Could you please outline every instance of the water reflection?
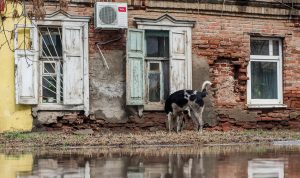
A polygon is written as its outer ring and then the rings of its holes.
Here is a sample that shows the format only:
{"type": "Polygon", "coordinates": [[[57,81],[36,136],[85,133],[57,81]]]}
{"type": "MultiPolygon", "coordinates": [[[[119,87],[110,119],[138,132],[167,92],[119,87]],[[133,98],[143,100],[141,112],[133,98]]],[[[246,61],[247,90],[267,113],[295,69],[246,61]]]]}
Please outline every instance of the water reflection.
{"type": "Polygon", "coordinates": [[[237,146],[228,148],[224,147],[184,148],[156,148],[138,149],[134,148],[122,149],[91,149],[60,151],[47,150],[41,151],[27,151],[30,153],[14,153],[0,154],[0,177],[7,178],[105,178],[207,178],[296,178],[300,177],[300,148],[284,147],[255,147],[251,148],[247,147],[243,148],[237,146]]]}
{"type": "Polygon", "coordinates": [[[32,154],[16,154],[12,155],[6,154],[0,154],[0,177],[7,178],[15,178],[20,172],[24,172],[31,171],[32,169],[33,162],[33,158],[32,154]]]}
{"type": "Polygon", "coordinates": [[[254,159],[248,162],[248,178],[284,178],[284,163],[282,160],[278,159],[254,159]]]}

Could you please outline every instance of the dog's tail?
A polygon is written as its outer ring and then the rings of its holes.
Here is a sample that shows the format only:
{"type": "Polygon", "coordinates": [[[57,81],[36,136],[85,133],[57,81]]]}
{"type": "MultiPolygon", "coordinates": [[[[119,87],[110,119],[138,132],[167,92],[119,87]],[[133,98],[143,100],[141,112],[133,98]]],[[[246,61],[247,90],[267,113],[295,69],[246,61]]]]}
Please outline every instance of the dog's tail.
{"type": "Polygon", "coordinates": [[[202,85],[202,90],[200,91],[205,92],[206,92],[208,85],[212,85],[213,84],[209,81],[204,81],[202,85]]]}

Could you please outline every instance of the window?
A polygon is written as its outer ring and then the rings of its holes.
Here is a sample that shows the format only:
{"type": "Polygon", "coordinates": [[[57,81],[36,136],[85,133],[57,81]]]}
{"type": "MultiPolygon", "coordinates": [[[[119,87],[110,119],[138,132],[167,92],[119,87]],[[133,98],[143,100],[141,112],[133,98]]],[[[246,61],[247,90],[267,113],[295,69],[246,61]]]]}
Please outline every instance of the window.
{"type": "Polygon", "coordinates": [[[157,19],[143,19],[136,18],[135,20],[138,25],[138,29],[128,29],[127,44],[126,79],[126,104],[131,105],[144,106],[142,107],[138,107],[140,114],[141,108],[147,110],[163,110],[166,98],[172,93],[178,90],[185,89],[192,89],[192,83],[191,38],[191,29],[195,22],[193,21],[179,21],[168,15],[165,15],[157,19]]]}
{"type": "Polygon", "coordinates": [[[39,29],[40,33],[40,56],[39,60],[41,61],[40,70],[41,75],[40,91],[41,97],[40,103],[62,103],[63,101],[63,63],[62,48],[61,28],[59,27],[54,27],[50,28],[46,27],[42,27],[39,29]]]}
{"type": "Polygon", "coordinates": [[[27,104],[34,105],[36,110],[51,110],[55,111],[70,110],[84,110],[87,116],[89,113],[89,103],[88,98],[89,94],[88,77],[88,25],[89,17],[79,17],[70,15],[60,11],[45,16],[45,20],[36,22],[30,25],[22,25],[16,26],[15,33],[15,57],[16,73],[15,82],[16,104],[27,104]],[[23,38],[28,41],[27,46],[21,43],[23,38]]]}
{"type": "Polygon", "coordinates": [[[145,34],[146,38],[146,63],[147,73],[146,78],[147,92],[146,90],[147,103],[154,102],[163,102],[167,97],[169,93],[169,31],[156,31],[146,30],[145,34]]]}
{"type": "Polygon", "coordinates": [[[282,52],[281,41],[280,39],[266,38],[252,38],[250,42],[251,49],[250,62],[248,67],[248,71],[250,78],[248,85],[248,104],[282,104],[282,52]]]}

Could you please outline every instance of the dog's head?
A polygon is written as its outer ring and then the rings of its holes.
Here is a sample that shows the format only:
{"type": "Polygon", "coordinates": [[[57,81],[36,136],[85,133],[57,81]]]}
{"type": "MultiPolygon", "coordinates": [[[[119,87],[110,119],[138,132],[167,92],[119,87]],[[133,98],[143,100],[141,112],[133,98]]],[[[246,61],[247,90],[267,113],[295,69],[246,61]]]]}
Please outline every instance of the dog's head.
{"type": "Polygon", "coordinates": [[[213,84],[209,81],[204,81],[202,86],[202,90],[201,91],[193,90],[195,91],[189,90],[185,90],[184,93],[184,98],[188,100],[188,102],[197,104],[200,106],[203,106],[204,104],[203,98],[207,96],[208,94],[207,89],[213,84]]]}
{"type": "Polygon", "coordinates": [[[185,90],[184,95],[185,99],[189,100],[188,101],[188,102],[193,103],[195,103],[199,105],[199,106],[203,106],[204,103],[203,98],[207,96],[208,92],[207,94],[207,91],[199,92],[201,91],[196,91],[196,90],[192,92],[191,93],[185,90]]]}

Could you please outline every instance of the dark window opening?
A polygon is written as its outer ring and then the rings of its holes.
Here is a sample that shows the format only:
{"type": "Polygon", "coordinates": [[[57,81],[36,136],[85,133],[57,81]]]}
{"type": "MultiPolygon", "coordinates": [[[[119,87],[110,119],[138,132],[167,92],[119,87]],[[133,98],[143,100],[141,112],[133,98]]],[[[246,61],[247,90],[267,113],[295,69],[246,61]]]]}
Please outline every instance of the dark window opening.
{"type": "Polygon", "coordinates": [[[147,52],[146,56],[149,57],[164,57],[168,58],[169,56],[169,32],[167,31],[147,31],[145,32],[146,36],[146,44],[147,52]]]}

